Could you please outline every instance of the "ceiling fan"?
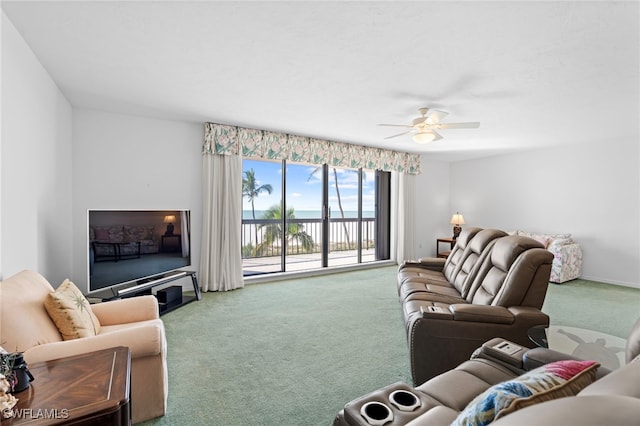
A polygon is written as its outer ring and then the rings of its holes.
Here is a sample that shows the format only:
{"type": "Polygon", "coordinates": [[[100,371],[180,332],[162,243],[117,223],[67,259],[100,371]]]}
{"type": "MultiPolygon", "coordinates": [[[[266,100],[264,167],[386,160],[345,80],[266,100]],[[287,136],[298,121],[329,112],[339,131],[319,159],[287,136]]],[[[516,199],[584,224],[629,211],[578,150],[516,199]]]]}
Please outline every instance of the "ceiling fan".
{"type": "Polygon", "coordinates": [[[381,126],[404,127],[410,129],[401,133],[384,138],[389,139],[408,134],[413,134],[412,138],[416,143],[425,144],[432,141],[442,139],[442,136],[435,130],[452,129],[479,128],[480,122],[448,123],[441,123],[441,119],[445,117],[449,113],[424,107],[419,109],[421,116],[412,120],[412,124],[403,125],[401,124],[380,124],[381,126]]]}

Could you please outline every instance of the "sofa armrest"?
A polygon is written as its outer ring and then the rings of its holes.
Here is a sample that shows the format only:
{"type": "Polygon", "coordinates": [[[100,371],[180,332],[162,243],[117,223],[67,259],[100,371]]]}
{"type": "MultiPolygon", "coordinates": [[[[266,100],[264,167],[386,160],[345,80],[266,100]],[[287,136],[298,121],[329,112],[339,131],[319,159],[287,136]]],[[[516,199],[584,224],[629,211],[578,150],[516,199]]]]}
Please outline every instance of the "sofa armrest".
{"type": "Polygon", "coordinates": [[[418,258],[418,263],[423,266],[432,267],[437,267],[441,269],[443,268],[446,261],[446,260],[447,259],[443,258],[424,257],[419,259],[418,258]]]}
{"type": "Polygon", "coordinates": [[[446,260],[447,259],[441,258],[424,257],[417,260],[412,260],[404,261],[402,265],[399,266],[399,271],[406,267],[418,267],[431,270],[438,271],[443,271],[446,260]]]}
{"type": "Polygon", "coordinates": [[[549,281],[557,283],[562,283],[577,278],[581,275],[582,265],[582,253],[581,246],[577,243],[561,245],[551,245],[546,249],[554,255],[551,274],[549,281]]]}
{"type": "Polygon", "coordinates": [[[420,384],[441,373],[449,370],[471,357],[472,353],[484,343],[496,337],[512,342],[526,349],[533,345],[528,336],[528,330],[533,326],[548,325],[550,317],[538,309],[531,307],[505,307],[457,303],[451,305],[441,304],[436,306],[443,308],[441,313],[427,312],[422,315],[413,315],[406,320],[412,376],[414,384],[420,384]]]}
{"type": "MultiPolygon", "coordinates": [[[[528,350],[523,357],[524,370],[531,370],[552,362],[567,360],[583,360],[585,359],[576,356],[546,348],[539,347],[528,350]]],[[[610,373],[612,371],[604,366],[599,366],[596,375],[596,380],[610,373]]]]}
{"type": "Polygon", "coordinates": [[[159,319],[142,323],[138,326],[116,330],[90,337],[49,343],[35,346],[23,352],[26,363],[32,363],[52,360],[119,346],[125,346],[130,349],[132,359],[156,355],[162,352],[165,345],[164,326],[159,319]]]}
{"type": "Polygon", "coordinates": [[[514,315],[508,308],[497,306],[467,304],[453,304],[449,306],[449,310],[453,316],[453,320],[458,321],[463,321],[487,323],[508,324],[512,324],[514,321],[514,315]]]}
{"type": "Polygon", "coordinates": [[[91,309],[98,319],[102,326],[109,325],[123,324],[144,321],[159,318],[159,309],[157,299],[151,295],[142,296],[115,300],[91,305],[91,309]]]}
{"type": "Polygon", "coordinates": [[[550,349],[540,347],[531,349],[524,354],[523,359],[525,368],[528,370],[534,369],[549,363],[564,360],[578,360],[580,359],[571,355],[550,349]]]}

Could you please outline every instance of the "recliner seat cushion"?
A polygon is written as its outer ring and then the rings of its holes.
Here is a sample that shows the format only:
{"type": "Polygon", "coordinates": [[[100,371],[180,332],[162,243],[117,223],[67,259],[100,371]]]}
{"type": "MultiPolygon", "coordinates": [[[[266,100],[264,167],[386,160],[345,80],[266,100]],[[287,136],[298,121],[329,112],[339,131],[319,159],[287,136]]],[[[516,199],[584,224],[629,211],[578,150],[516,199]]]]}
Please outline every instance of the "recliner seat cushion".
{"type": "Polygon", "coordinates": [[[484,257],[489,255],[496,240],[507,235],[504,231],[493,229],[484,229],[476,235],[467,247],[464,260],[459,264],[457,272],[454,279],[451,284],[456,288],[462,297],[466,298],[470,287],[471,281],[477,272],[484,257]]]}
{"type": "Polygon", "coordinates": [[[516,306],[521,304],[532,287],[541,287],[538,292],[542,297],[530,297],[540,303],[534,307],[540,308],[546,292],[553,255],[544,249],[540,243],[528,237],[514,236],[507,236],[496,240],[489,257],[485,259],[472,284],[466,299],[469,303],[483,305],[506,306],[516,306]]]}
{"type": "MultiPolygon", "coordinates": [[[[464,251],[456,257],[456,264],[454,270],[447,279],[443,273],[439,277],[432,271],[427,272],[423,275],[417,275],[406,277],[399,289],[399,294],[402,301],[418,299],[419,300],[429,300],[431,293],[459,296],[465,298],[470,288],[470,284],[480,267],[483,259],[489,255],[496,239],[508,235],[503,231],[492,229],[484,229],[477,231],[465,246],[463,242],[464,251]],[[441,287],[431,287],[436,284],[441,287]],[[442,287],[449,287],[446,291],[442,287]]],[[[453,266],[453,262],[448,264],[453,266]]]]}
{"type": "Polygon", "coordinates": [[[459,412],[465,408],[475,397],[497,383],[513,379],[516,375],[511,371],[501,366],[483,359],[472,359],[461,364],[454,369],[437,376],[415,388],[428,395],[442,404],[459,412]]]}
{"type": "MultiPolygon", "coordinates": [[[[463,254],[465,249],[478,232],[482,230],[481,228],[470,227],[463,230],[457,240],[450,254],[440,268],[430,267],[433,259],[427,258],[430,262],[424,262],[426,265],[400,265],[398,273],[398,284],[399,294],[401,294],[400,290],[405,281],[416,278],[439,279],[445,285],[450,285],[450,282],[454,280],[458,264],[464,260],[463,254]]],[[[428,281],[418,281],[426,283],[428,281]]]]}
{"type": "Polygon", "coordinates": [[[444,277],[450,282],[454,281],[459,270],[459,265],[465,261],[467,254],[466,250],[468,246],[482,230],[481,228],[466,228],[459,236],[456,241],[455,250],[453,250],[447,258],[443,272],[444,277]]]}

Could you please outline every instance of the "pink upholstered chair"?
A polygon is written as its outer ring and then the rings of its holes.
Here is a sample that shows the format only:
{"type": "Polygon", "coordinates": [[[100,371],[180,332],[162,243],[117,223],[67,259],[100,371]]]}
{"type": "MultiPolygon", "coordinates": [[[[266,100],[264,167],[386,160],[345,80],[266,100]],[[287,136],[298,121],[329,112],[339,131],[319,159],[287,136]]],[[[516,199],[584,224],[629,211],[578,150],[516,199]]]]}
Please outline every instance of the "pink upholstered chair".
{"type": "Polygon", "coordinates": [[[55,290],[44,277],[34,271],[23,271],[0,283],[0,303],[1,313],[0,346],[11,352],[23,352],[26,363],[41,362],[118,346],[128,346],[131,352],[131,392],[132,422],[139,422],[164,415],[166,411],[168,388],[166,356],[166,340],[163,322],[159,318],[157,301],[153,295],[119,300],[91,305],[91,309],[100,322],[101,331],[94,336],[70,340],[64,340],[44,306],[45,297],[55,290]]]}

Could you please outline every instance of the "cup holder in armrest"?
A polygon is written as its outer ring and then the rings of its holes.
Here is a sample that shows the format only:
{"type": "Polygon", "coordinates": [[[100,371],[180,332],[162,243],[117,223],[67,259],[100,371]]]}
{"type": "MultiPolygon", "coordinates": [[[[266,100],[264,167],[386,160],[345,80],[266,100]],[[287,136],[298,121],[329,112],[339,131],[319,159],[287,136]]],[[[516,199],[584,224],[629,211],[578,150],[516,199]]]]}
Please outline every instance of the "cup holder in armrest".
{"type": "Polygon", "coordinates": [[[361,414],[367,422],[369,424],[373,426],[381,426],[388,422],[393,421],[393,413],[391,409],[386,405],[380,402],[375,401],[371,401],[364,404],[361,408],[360,412],[361,414]]]}
{"type": "Polygon", "coordinates": [[[416,409],[421,406],[420,399],[413,393],[406,390],[400,389],[392,392],[389,396],[390,401],[398,410],[408,412],[414,411],[416,409]]]}

